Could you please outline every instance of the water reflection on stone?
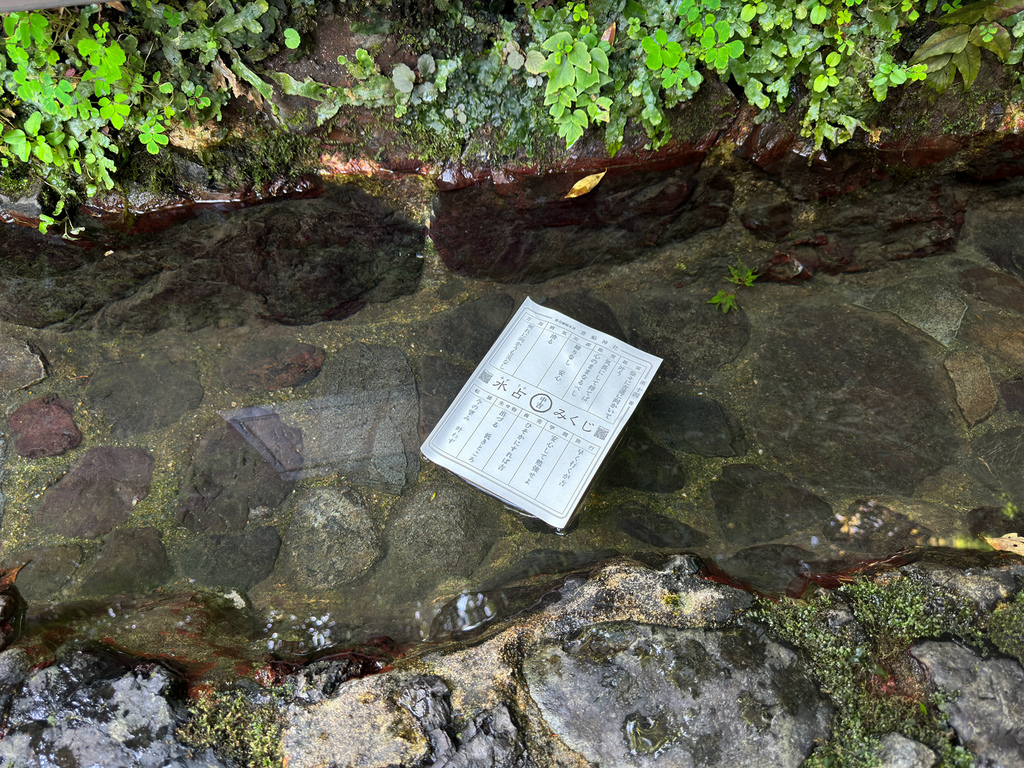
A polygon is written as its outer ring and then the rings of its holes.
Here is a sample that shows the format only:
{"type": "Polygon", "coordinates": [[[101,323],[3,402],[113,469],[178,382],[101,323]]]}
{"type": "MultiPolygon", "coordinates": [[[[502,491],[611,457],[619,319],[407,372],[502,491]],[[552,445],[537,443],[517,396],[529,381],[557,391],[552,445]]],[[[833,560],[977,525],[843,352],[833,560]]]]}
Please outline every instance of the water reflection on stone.
{"type": "MultiPolygon", "coordinates": [[[[866,273],[816,276],[798,286],[764,281],[742,291],[739,310],[724,314],[708,303],[738,253],[750,264],[771,264],[777,247],[758,238],[793,237],[792,259],[824,248],[772,194],[747,197],[743,218],[681,244],[669,243],[627,266],[602,257],[566,276],[534,265],[497,271],[530,275],[535,284],[495,283],[446,271],[436,253],[417,260],[423,229],[400,218],[390,236],[383,204],[351,190],[329,194],[314,224],[352,208],[330,231],[355,232],[351,211],[373,214],[373,224],[348,250],[335,252],[327,233],[293,222],[263,243],[257,228],[315,207],[310,201],[237,218],[209,217],[167,235],[212,263],[194,263],[167,243],[135,243],[140,261],[121,277],[131,288],[107,285],[76,314],[68,296],[128,258],[45,247],[68,258],[56,297],[31,308],[9,291],[0,316],[25,324],[0,327],[0,392],[4,398],[2,562],[6,568],[26,563],[18,584],[29,604],[28,645],[42,657],[68,636],[101,639],[135,652],[163,654],[211,677],[272,654],[295,657],[385,634],[402,643],[471,636],[556,595],[557,579],[619,554],[650,562],[691,551],[756,589],[779,593],[801,589],[819,576],[926,546],[973,546],[975,533],[1004,534],[1021,526],[1006,502],[1024,503],[1024,383],[1024,284],[969,246],[925,259],[891,262],[896,243],[875,259],[863,244],[856,253],[866,273]],[[556,537],[542,524],[526,525],[500,503],[419,458],[421,442],[526,295],[666,359],[661,371],[572,530],[556,537]],[[230,233],[238,235],[232,268],[214,249],[230,233]],[[306,272],[297,236],[310,237],[315,258],[306,272]],[[343,280],[347,255],[355,254],[353,281],[343,280]]],[[[654,712],[620,712],[635,738],[655,749],[654,712]]],[[[24,273],[40,238],[31,234],[15,266],[24,273]]],[[[25,290],[38,299],[42,283],[28,281],[25,290]]]]}

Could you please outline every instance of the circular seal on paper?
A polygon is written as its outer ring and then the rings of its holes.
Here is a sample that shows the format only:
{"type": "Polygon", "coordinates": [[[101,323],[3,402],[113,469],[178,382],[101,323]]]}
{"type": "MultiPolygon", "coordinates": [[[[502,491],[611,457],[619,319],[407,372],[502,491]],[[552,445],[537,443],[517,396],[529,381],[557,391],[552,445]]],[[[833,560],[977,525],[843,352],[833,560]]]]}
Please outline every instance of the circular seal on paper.
{"type": "Polygon", "coordinates": [[[545,394],[541,393],[533,396],[530,400],[530,406],[532,410],[539,413],[543,413],[551,409],[553,403],[552,398],[545,394]]]}

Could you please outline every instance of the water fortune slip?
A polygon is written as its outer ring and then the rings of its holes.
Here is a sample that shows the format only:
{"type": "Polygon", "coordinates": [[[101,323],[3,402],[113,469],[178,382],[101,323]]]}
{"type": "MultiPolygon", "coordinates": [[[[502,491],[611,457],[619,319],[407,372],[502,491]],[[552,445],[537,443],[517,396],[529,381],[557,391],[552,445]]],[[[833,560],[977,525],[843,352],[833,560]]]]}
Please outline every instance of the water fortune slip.
{"type": "Polygon", "coordinates": [[[527,298],[495,342],[420,449],[425,457],[508,504],[557,528],[564,528],[580,506],[595,475],[655,374],[662,360],[555,311],[542,307],[527,298]]]}

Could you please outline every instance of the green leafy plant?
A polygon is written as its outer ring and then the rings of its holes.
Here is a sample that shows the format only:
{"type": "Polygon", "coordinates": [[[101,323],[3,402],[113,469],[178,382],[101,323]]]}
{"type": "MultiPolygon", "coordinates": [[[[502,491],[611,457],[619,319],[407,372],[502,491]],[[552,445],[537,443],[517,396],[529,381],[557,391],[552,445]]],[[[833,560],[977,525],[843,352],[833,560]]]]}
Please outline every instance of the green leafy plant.
{"type": "Polygon", "coordinates": [[[541,49],[549,53],[542,59],[536,56],[526,58],[525,65],[527,70],[535,75],[546,74],[548,78],[544,101],[557,128],[558,135],[565,138],[567,148],[577,141],[591,124],[608,122],[611,98],[601,95],[601,89],[610,83],[608,53],[611,45],[605,40],[598,40],[588,22],[589,13],[581,2],[566,7],[565,14],[577,22],[583,22],[575,34],[565,30],[557,32],[542,42],[541,49]]]}
{"type": "Polygon", "coordinates": [[[729,290],[720,290],[708,303],[718,306],[724,314],[738,307],[736,301],[736,292],[743,287],[751,287],[758,277],[757,273],[746,265],[741,258],[737,257],[737,265],[729,267],[729,276],[724,278],[735,287],[729,290]]]}
{"type": "Polygon", "coordinates": [[[1000,0],[994,3],[983,0],[964,7],[944,5],[947,14],[938,21],[947,27],[929,37],[913,55],[909,65],[922,65],[926,68],[928,82],[940,92],[950,87],[959,71],[965,91],[979,75],[983,49],[989,50],[1004,62],[1010,57],[1012,42],[1010,32],[999,22],[1024,9],[1024,4],[1017,0],[1000,0]]]}

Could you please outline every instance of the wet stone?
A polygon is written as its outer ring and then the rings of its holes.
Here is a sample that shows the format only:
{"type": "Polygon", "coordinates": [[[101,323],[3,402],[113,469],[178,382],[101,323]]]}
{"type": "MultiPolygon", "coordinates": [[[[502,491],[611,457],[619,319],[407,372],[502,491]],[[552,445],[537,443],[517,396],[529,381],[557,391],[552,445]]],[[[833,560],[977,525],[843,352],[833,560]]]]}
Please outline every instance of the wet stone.
{"type": "Polygon", "coordinates": [[[733,425],[721,405],[712,398],[666,394],[653,394],[643,399],[636,417],[649,431],[671,449],[711,457],[732,457],[745,453],[746,448],[741,429],[733,425]]]}
{"type": "Polygon", "coordinates": [[[318,375],[326,356],[323,350],[310,344],[296,343],[286,339],[256,339],[234,349],[221,368],[221,374],[228,388],[261,389],[270,392],[289,387],[298,387],[311,381],[318,375]]]}
{"type": "Polygon", "coordinates": [[[880,739],[881,747],[879,754],[879,768],[933,768],[938,758],[934,751],[926,745],[896,733],[888,733],[880,739]]]}
{"type": "Polygon", "coordinates": [[[32,459],[60,455],[80,444],[82,436],[72,418],[73,406],[69,402],[52,394],[30,401],[13,412],[8,418],[8,425],[14,436],[14,448],[19,455],[32,459]]]}
{"type": "Polygon", "coordinates": [[[420,436],[424,439],[436,425],[470,376],[472,371],[458,367],[437,356],[424,356],[412,360],[416,370],[416,380],[419,397],[419,426],[420,436]]]}
{"type": "Polygon", "coordinates": [[[941,692],[951,697],[947,711],[950,723],[960,742],[980,759],[980,764],[1010,768],[1021,768],[1024,764],[1024,669],[1017,661],[1003,658],[983,659],[971,650],[952,642],[925,642],[912,648],[911,653],[924,667],[928,675],[941,692]]]}
{"type": "Polygon", "coordinates": [[[83,561],[83,551],[79,546],[38,547],[18,552],[5,560],[4,567],[9,568],[25,563],[17,578],[17,587],[28,602],[43,602],[53,599],[64,585],[68,583],[83,561]]]}
{"type": "Polygon", "coordinates": [[[373,486],[398,494],[407,484],[415,483],[420,464],[418,423],[419,403],[414,374],[406,357],[399,348],[357,343],[344,348],[327,361],[318,380],[320,397],[296,404],[290,418],[302,428],[304,439],[303,450],[304,472],[312,474],[318,471],[340,473],[354,484],[373,486]]]}
{"type": "Polygon", "coordinates": [[[469,576],[480,563],[502,532],[502,508],[499,502],[459,482],[455,484],[421,484],[401,499],[393,510],[384,532],[387,545],[387,555],[381,562],[377,572],[399,578],[414,592],[429,589],[445,579],[469,576]]]}
{"type": "Polygon", "coordinates": [[[1024,427],[1015,426],[983,435],[974,443],[975,453],[982,461],[972,468],[975,477],[998,493],[1008,494],[1011,499],[1024,499],[1024,440],[1024,427]]]}
{"type": "Polygon", "coordinates": [[[176,711],[179,705],[174,693],[182,684],[159,665],[147,665],[135,671],[127,670],[112,657],[64,648],[54,665],[32,672],[11,704],[4,737],[0,742],[0,764],[12,766],[46,765],[59,766],[101,766],[114,768],[228,768],[208,750],[201,753],[177,741],[176,730],[181,723],[176,711]]]}
{"type": "Polygon", "coordinates": [[[724,314],[702,300],[668,293],[633,294],[634,303],[629,320],[631,331],[628,343],[664,359],[658,374],[676,380],[700,381],[736,358],[749,339],[749,322],[745,313],[740,309],[724,314]]]}
{"type": "Polygon", "coordinates": [[[142,359],[128,362],[108,364],[90,377],[85,395],[92,405],[100,410],[111,426],[114,435],[123,438],[166,427],[176,422],[186,413],[198,407],[203,398],[204,391],[199,381],[197,367],[190,361],[152,360],[142,359]]]}
{"type": "Polygon", "coordinates": [[[1000,361],[1015,366],[1024,365],[1024,318],[1010,317],[994,311],[977,313],[976,317],[972,318],[964,336],[965,341],[976,348],[980,348],[991,353],[1000,361]]]}
{"type": "Polygon", "coordinates": [[[110,532],[114,527],[128,519],[136,503],[148,495],[154,460],[147,452],[136,448],[98,447],[89,449],[62,479],[46,491],[34,517],[36,524],[63,536],[91,538],[110,532]]]}
{"type": "Polygon", "coordinates": [[[1019,313],[1024,314],[1024,281],[1017,277],[984,267],[977,266],[966,269],[961,275],[961,284],[964,290],[991,305],[1019,313]]]}
{"type": "Polygon", "coordinates": [[[943,363],[956,389],[957,402],[967,422],[972,425],[981,421],[991,414],[997,403],[998,399],[987,364],[982,356],[976,353],[965,351],[958,351],[949,356],[943,363]]]}
{"type": "Polygon", "coordinates": [[[645,492],[658,493],[670,493],[685,487],[687,480],[686,471],[676,456],[670,451],[654,442],[643,429],[633,427],[628,433],[626,438],[611,456],[601,481],[613,487],[626,487],[645,492]]]}
{"type": "Polygon", "coordinates": [[[15,390],[27,387],[44,379],[46,375],[45,366],[41,357],[35,352],[23,341],[0,335],[0,394],[6,394],[15,390]]]}
{"type": "Polygon", "coordinates": [[[193,536],[175,558],[178,570],[183,575],[201,585],[213,588],[248,590],[271,573],[281,545],[281,540],[276,530],[269,526],[248,526],[240,533],[227,533],[193,536]]]}
{"type": "Polygon", "coordinates": [[[173,569],[165,551],[159,530],[150,527],[118,529],[108,535],[92,564],[82,569],[76,591],[84,595],[122,595],[141,594],[163,584],[173,576],[173,569]]]}
{"type": "Polygon", "coordinates": [[[621,340],[626,341],[626,336],[614,313],[609,306],[594,295],[586,291],[579,291],[557,295],[542,302],[545,307],[559,312],[581,323],[621,340]]]}
{"type": "Polygon", "coordinates": [[[908,547],[927,544],[934,533],[927,527],[916,523],[905,515],[895,511],[873,500],[858,500],[849,505],[845,513],[837,513],[824,529],[826,537],[839,546],[844,554],[850,553],[866,557],[884,558],[908,547]]]}
{"type": "Polygon", "coordinates": [[[417,333],[417,348],[440,352],[474,368],[488,351],[514,313],[516,306],[515,300],[507,294],[497,293],[462,304],[457,307],[430,318],[417,333]]]}
{"type": "Polygon", "coordinates": [[[630,502],[623,505],[613,513],[617,521],[619,530],[648,545],[661,548],[669,548],[677,551],[701,547],[709,540],[705,534],[689,525],[657,512],[645,505],[635,502],[630,502]]]}
{"type": "MultiPolygon", "coordinates": [[[[193,448],[191,461],[182,483],[177,504],[177,515],[189,530],[195,533],[239,532],[244,528],[251,511],[263,507],[276,508],[292,490],[294,482],[286,478],[233,427],[225,423],[207,433],[193,448]]],[[[281,430],[284,442],[296,439],[292,432],[281,430]]],[[[283,447],[281,453],[288,454],[283,447]]]]}
{"type": "Polygon", "coordinates": [[[916,327],[945,346],[950,346],[956,337],[967,308],[966,304],[955,290],[941,283],[923,283],[919,279],[883,289],[878,293],[860,304],[871,309],[891,312],[907,323],[916,327]]]}
{"type": "Polygon", "coordinates": [[[758,200],[751,203],[738,212],[739,218],[744,227],[760,239],[770,241],[779,241],[786,237],[793,228],[794,220],[794,209],[793,204],[787,201],[758,200]]]}
{"type": "Polygon", "coordinates": [[[1011,381],[1004,382],[1000,385],[999,390],[1000,396],[1005,407],[1009,411],[1016,413],[1024,413],[1024,380],[1019,379],[1011,381]]]}
{"type": "Polygon", "coordinates": [[[932,361],[932,344],[894,318],[814,300],[784,304],[771,332],[755,351],[753,380],[766,383],[750,392],[750,409],[758,413],[757,436],[765,451],[782,464],[788,474],[805,482],[825,485],[831,492],[912,494],[918,483],[953,460],[961,444],[952,398],[946,372],[932,361]]]}
{"type": "Polygon", "coordinates": [[[589,763],[605,766],[720,765],[759,767],[767,765],[797,768],[814,748],[815,741],[828,736],[832,710],[794,652],[749,630],[684,630],[623,622],[588,626],[569,642],[546,642],[530,652],[522,665],[530,694],[548,727],[589,763]]]}
{"type": "Polygon", "coordinates": [[[719,479],[712,482],[711,489],[716,515],[730,542],[737,545],[754,544],[771,541],[811,528],[817,528],[832,519],[832,509],[827,502],[806,490],[781,474],[748,464],[732,464],[723,468],[719,479]]]}
{"type": "Polygon", "coordinates": [[[991,205],[973,207],[967,214],[963,231],[964,238],[1001,269],[1024,278],[1024,216],[1019,211],[1013,201],[1006,201],[1011,207],[1008,211],[1005,206],[991,205]]]}
{"type": "Polygon", "coordinates": [[[798,546],[778,544],[751,546],[717,564],[731,576],[763,592],[780,593],[790,592],[798,596],[802,592],[817,556],[812,552],[798,546]]]}
{"type": "Polygon", "coordinates": [[[303,591],[319,591],[335,589],[358,579],[369,571],[382,556],[382,541],[376,525],[363,501],[353,491],[334,488],[315,488],[290,498],[286,507],[294,510],[284,541],[276,577],[295,583],[303,591]]]}

